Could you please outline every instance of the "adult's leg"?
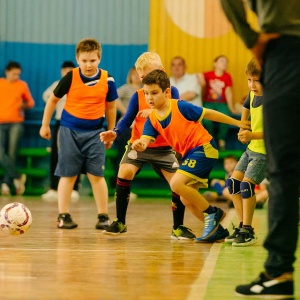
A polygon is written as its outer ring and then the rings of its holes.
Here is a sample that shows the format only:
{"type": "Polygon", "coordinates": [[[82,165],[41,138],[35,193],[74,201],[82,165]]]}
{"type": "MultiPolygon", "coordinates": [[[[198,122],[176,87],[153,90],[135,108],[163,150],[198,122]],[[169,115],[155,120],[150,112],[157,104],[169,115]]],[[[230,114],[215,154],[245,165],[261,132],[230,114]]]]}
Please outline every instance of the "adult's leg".
{"type": "Polygon", "coordinates": [[[265,263],[265,267],[268,274],[275,277],[287,272],[294,272],[293,264],[295,260],[295,252],[297,244],[298,232],[298,222],[300,170],[300,129],[299,122],[300,100],[299,92],[300,72],[300,37],[285,37],[269,42],[265,56],[265,62],[263,68],[264,72],[263,76],[264,96],[264,134],[267,153],[267,158],[270,184],[269,191],[268,223],[269,231],[264,245],[268,252],[268,257],[265,263]]]}

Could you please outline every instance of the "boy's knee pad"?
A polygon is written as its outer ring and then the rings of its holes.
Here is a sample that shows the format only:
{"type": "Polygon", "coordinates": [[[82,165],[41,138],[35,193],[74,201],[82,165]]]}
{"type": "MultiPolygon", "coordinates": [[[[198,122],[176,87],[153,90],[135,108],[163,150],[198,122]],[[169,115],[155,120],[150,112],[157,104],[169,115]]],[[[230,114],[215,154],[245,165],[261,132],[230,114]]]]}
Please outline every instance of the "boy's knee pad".
{"type": "Polygon", "coordinates": [[[226,185],[228,188],[230,194],[232,195],[239,194],[241,192],[240,189],[241,181],[238,180],[234,178],[228,178],[226,181],[226,185]]]}
{"type": "Polygon", "coordinates": [[[242,198],[245,199],[252,197],[255,193],[255,184],[251,183],[247,181],[242,181],[240,185],[241,193],[242,198]]]}

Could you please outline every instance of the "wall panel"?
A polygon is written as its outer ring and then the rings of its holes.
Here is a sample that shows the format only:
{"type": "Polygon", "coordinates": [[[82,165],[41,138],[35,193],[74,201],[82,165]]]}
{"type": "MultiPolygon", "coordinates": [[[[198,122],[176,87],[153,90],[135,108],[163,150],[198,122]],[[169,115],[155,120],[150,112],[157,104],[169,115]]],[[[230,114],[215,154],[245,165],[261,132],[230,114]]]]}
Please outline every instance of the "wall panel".
{"type": "MultiPolygon", "coordinates": [[[[223,14],[218,0],[150,0],[150,24],[149,49],[156,50],[160,55],[167,71],[169,72],[171,58],[177,55],[183,56],[186,60],[189,73],[196,73],[211,70],[213,66],[213,61],[216,56],[223,54],[229,58],[228,72],[232,75],[234,83],[233,89],[234,101],[240,101],[248,92],[247,83],[244,70],[251,57],[250,53],[245,47],[233,31],[231,26],[223,14]]],[[[250,14],[251,22],[255,22],[254,16],[250,14]]]]}

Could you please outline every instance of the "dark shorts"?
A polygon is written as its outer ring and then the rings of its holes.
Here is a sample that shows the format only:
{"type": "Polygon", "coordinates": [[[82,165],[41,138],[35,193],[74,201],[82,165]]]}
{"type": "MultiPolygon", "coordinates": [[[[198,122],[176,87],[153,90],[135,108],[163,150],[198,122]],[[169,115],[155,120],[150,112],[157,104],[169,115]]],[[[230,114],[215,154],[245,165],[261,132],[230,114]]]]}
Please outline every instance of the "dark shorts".
{"type": "Polygon", "coordinates": [[[121,164],[130,164],[135,166],[140,169],[142,169],[143,165],[147,163],[151,165],[156,173],[162,177],[161,170],[164,170],[170,173],[175,173],[179,165],[177,160],[175,156],[174,150],[170,147],[147,148],[144,152],[140,152],[136,151],[131,148],[131,144],[127,144],[125,152],[120,163],[121,164]]]}
{"type": "Polygon", "coordinates": [[[187,176],[191,178],[191,181],[187,184],[201,183],[200,188],[208,188],[208,182],[209,176],[218,158],[218,150],[213,139],[211,142],[202,146],[197,147],[188,152],[182,159],[182,164],[179,168],[178,172],[187,176]]]}
{"type": "Polygon", "coordinates": [[[100,141],[99,135],[102,130],[100,129],[89,131],[80,131],[72,130],[66,127],[62,126],[60,128],[58,142],[58,163],[55,172],[55,176],[66,177],[70,177],[82,174],[89,173],[95,176],[104,176],[105,160],[105,147],[104,143],[100,141]]]}

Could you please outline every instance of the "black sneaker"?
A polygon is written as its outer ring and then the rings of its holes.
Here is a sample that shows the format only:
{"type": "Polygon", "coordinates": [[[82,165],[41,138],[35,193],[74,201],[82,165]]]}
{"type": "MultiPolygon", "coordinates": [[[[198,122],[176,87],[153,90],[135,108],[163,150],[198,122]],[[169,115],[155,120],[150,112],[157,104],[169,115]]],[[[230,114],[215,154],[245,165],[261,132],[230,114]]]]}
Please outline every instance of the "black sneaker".
{"type": "Polygon", "coordinates": [[[104,230],[101,232],[108,235],[119,235],[119,234],[127,232],[127,228],[126,225],[121,222],[120,221],[119,223],[117,218],[112,224],[108,226],[104,226],[104,230]]]}
{"type": "Polygon", "coordinates": [[[257,238],[254,233],[254,231],[253,229],[249,230],[245,228],[241,228],[240,231],[237,236],[232,243],[232,246],[243,247],[252,245],[256,243],[257,242],[257,238]]]}
{"type": "Polygon", "coordinates": [[[110,225],[110,220],[108,215],[103,213],[102,214],[98,214],[98,221],[95,227],[97,228],[95,229],[104,229],[106,225],[107,226],[110,225]]]}
{"type": "Polygon", "coordinates": [[[239,227],[235,227],[232,223],[232,226],[234,230],[234,232],[230,235],[226,237],[224,241],[225,243],[229,243],[231,244],[237,236],[239,233],[241,228],[239,227]]]}
{"type": "Polygon", "coordinates": [[[216,232],[211,236],[206,239],[204,239],[201,237],[195,239],[195,242],[203,242],[210,243],[223,241],[228,235],[229,233],[227,229],[223,228],[224,227],[220,224],[216,232]]]}
{"type": "Polygon", "coordinates": [[[57,227],[63,229],[72,229],[77,227],[78,225],[72,219],[70,214],[68,213],[62,213],[64,214],[59,214],[58,217],[57,223],[57,227]]]}
{"type": "Polygon", "coordinates": [[[256,297],[260,299],[262,298],[275,299],[284,299],[293,298],[294,284],[292,274],[288,273],[283,274],[280,276],[275,278],[271,278],[265,273],[261,273],[257,279],[251,283],[247,285],[240,285],[236,287],[236,295],[240,296],[249,297],[256,297]]]}

